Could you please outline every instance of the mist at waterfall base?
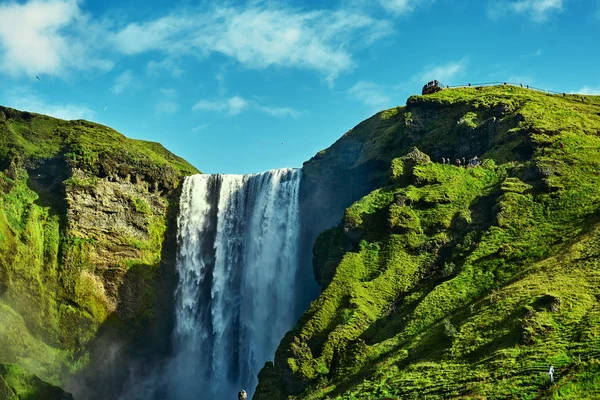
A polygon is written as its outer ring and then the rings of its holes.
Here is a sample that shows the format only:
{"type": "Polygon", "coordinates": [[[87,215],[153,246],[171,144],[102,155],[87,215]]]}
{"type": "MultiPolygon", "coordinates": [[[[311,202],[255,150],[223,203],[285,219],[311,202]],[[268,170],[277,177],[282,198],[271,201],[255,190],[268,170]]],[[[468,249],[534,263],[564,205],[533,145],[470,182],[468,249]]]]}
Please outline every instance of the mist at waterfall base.
{"type": "Polygon", "coordinates": [[[298,194],[302,171],[295,169],[280,169],[252,175],[197,175],[186,178],[183,184],[178,221],[178,283],[175,295],[175,323],[173,335],[173,358],[161,377],[166,383],[168,398],[177,400],[222,398],[235,399],[238,391],[243,388],[252,396],[257,383],[257,376],[266,361],[273,359],[276,348],[285,333],[292,328],[298,317],[296,306],[296,285],[299,278],[299,215],[298,194]]]}

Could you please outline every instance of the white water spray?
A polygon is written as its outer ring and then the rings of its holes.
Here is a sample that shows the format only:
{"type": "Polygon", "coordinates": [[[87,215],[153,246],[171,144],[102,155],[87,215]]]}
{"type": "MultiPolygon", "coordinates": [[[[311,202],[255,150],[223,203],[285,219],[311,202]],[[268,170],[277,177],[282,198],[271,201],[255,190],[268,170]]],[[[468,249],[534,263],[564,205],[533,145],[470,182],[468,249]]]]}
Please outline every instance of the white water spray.
{"type": "Polygon", "coordinates": [[[235,399],[237,391],[244,387],[251,398],[257,383],[257,374],[267,360],[272,359],[282,337],[294,325],[295,283],[298,275],[299,217],[298,195],[301,173],[299,169],[280,169],[252,175],[197,175],[186,178],[181,196],[178,223],[179,250],[177,264],[179,280],[176,292],[174,343],[175,358],[169,374],[172,378],[169,393],[170,397],[177,400],[218,399],[235,399]]]}

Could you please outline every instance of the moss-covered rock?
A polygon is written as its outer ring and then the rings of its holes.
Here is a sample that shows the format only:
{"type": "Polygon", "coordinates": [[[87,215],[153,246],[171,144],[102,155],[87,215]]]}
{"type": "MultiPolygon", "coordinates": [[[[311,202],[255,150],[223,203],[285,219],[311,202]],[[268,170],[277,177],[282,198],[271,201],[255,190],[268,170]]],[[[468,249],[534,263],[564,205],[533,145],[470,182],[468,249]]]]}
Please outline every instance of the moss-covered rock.
{"type": "Polygon", "coordinates": [[[26,372],[23,368],[15,364],[0,364],[0,399],[5,400],[73,400],[73,396],[59,388],[43,381],[36,376],[26,372]]]}
{"type": "Polygon", "coordinates": [[[101,333],[109,334],[126,343],[135,340],[157,320],[168,330],[169,316],[156,314],[166,312],[162,291],[172,294],[168,275],[174,272],[174,252],[165,248],[165,242],[173,247],[173,208],[177,203],[177,187],[183,176],[199,172],[186,162],[170,153],[159,144],[129,139],[107,127],[85,121],[63,121],[41,115],[0,107],[4,119],[0,120],[0,363],[15,363],[52,384],[67,384],[73,375],[84,371],[94,357],[91,351],[101,333]]]}

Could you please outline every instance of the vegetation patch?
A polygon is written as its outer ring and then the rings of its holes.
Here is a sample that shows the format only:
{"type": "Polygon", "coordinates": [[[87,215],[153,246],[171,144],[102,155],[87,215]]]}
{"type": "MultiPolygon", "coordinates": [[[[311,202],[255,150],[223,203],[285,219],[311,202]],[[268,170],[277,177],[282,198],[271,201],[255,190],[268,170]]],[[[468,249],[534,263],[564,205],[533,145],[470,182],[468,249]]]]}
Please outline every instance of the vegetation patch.
{"type": "MultiPolygon", "coordinates": [[[[600,213],[600,158],[600,101],[595,97],[555,96],[513,87],[447,89],[431,95],[409,97],[405,112],[399,111],[383,121],[367,120],[341,139],[363,141],[361,163],[386,159],[389,167],[386,181],[346,209],[342,223],[321,235],[315,245],[315,274],[323,278],[322,293],[283,340],[272,363],[261,372],[256,399],[274,399],[463,398],[593,398],[598,395],[597,369],[600,347],[600,213]],[[477,155],[483,162],[477,167],[465,169],[463,160],[477,155]],[[415,162],[416,158],[415,144],[434,162],[415,162]],[[553,365],[555,384],[549,382],[548,370],[553,365]],[[392,125],[398,114],[406,123],[392,125]],[[378,146],[388,134],[387,148],[378,146]],[[455,166],[459,158],[463,167],[455,166]]],[[[334,158],[340,143],[328,150],[322,159],[334,158]]]]}

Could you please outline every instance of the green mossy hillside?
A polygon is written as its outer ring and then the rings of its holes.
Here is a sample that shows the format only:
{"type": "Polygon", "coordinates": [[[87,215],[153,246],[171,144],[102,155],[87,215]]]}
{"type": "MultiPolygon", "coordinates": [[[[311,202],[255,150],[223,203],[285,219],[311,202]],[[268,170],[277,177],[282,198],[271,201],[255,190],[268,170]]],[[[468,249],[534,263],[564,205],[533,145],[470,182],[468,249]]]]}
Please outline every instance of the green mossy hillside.
{"type": "Polygon", "coordinates": [[[388,160],[387,182],[347,208],[339,225],[322,233],[314,244],[314,270],[322,292],[279,345],[274,362],[267,363],[261,372],[255,399],[494,398],[597,398],[600,394],[600,380],[597,374],[600,357],[600,97],[554,96],[512,87],[445,90],[434,95],[409,97],[406,107],[384,111],[376,117],[385,120],[397,118],[400,123],[378,137],[364,136],[362,158],[388,160]],[[483,161],[479,167],[467,168],[441,163],[442,156],[454,159],[478,155],[483,161]],[[548,366],[555,366],[555,385],[549,385],[548,366]],[[422,144],[415,148],[409,152],[405,142],[422,144]],[[407,156],[388,158],[400,150],[407,156]]]}
{"type": "Polygon", "coordinates": [[[55,385],[63,385],[75,375],[102,359],[102,345],[96,345],[99,333],[111,335],[114,343],[129,343],[148,331],[158,312],[167,312],[162,292],[172,291],[165,282],[165,268],[174,263],[173,242],[174,211],[177,204],[177,188],[183,177],[198,172],[194,167],[156,143],[129,139],[107,127],[85,121],[64,121],[41,115],[0,107],[0,363],[13,363],[55,385]]]}
{"type": "Polygon", "coordinates": [[[158,143],[140,140],[131,139],[108,127],[83,120],[66,121],[39,114],[24,112],[0,106],[0,161],[6,165],[15,158],[28,160],[27,166],[35,166],[57,157],[65,159],[71,167],[88,171],[94,176],[118,176],[134,178],[138,176],[148,182],[167,188],[174,188],[182,176],[198,173],[198,170],[181,158],[171,153],[158,143]]]}
{"type": "Polygon", "coordinates": [[[36,376],[27,372],[16,364],[0,364],[0,399],[5,400],[73,400],[73,396],[59,388],[51,385],[43,381],[36,376]]]}

